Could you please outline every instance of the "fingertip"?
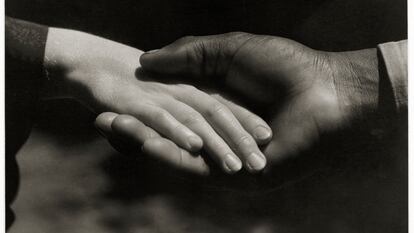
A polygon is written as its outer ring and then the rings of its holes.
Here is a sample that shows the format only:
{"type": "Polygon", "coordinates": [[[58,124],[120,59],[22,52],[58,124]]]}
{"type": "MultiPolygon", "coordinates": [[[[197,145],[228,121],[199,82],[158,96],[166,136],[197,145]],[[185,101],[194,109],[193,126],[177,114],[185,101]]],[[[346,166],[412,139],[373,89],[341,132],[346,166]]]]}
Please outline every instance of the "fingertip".
{"type": "Polygon", "coordinates": [[[242,163],[239,158],[234,155],[230,154],[227,154],[223,162],[223,167],[225,172],[229,174],[234,174],[241,170],[242,166],[242,163]]]}
{"type": "Polygon", "coordinates": [[[258,144],[261,145],[263,145],[269,142],[272,138],[273,134],[272,135],[272,130],[268,127],[264,127],[266,126],[258,125],[253,131],[253,136],[258,144]]]}
{"type": "Polygon", "coordinates": [[[118,114],[111,112],[106,112],[102,113],[96,118],[94,123],[95,127],[103,133],[109,133],[113,130],[111,130],[111,125],[113,121],[118,115],[118,114]]]}
{"type": "Polygon", "coordinates": [[[182,72],[184,67],[186,67],[187,63],[187,59],[186,54],[182,50],[178,49],[173,46],[167,46],[160,49],[152,50],[145,53],[140,56],[139,61],[143,70],[145,70],[156,73],[164,73],[166,74],[171,73],[182,72]]]}
{"type": "Polygon", "coordinates": [[[188,147],[189,151],[194,152],[200,151],[203,146],[203,142],[202,139],[198,136],[190,136],[188,139],[188,147]]]}
{"type": "Polygon", "coordinates": [[[257,173],[264,169],[266,165],[266,159],[264,155],[257,153],[253,152],[247,157],[246,162],[246,166],[247,170],[251,173],[257,173]]]}
{"type": "Polygon", "coordinates": [[[156,55],[159,50],[160,49],[156,49],[144,53],[140,56],[139,60],[141,65],[143,69],[152,70],[153,64],[154,58],[153,60],[155,53],[156,55]]]}

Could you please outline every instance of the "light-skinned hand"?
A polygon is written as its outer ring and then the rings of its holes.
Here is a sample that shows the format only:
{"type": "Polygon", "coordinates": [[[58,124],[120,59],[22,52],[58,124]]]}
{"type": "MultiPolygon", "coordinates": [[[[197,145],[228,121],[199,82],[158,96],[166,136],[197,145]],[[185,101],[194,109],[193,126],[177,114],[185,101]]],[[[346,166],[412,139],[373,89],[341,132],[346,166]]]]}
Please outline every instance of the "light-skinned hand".
{"type": "MultiPolygon", "coordinates": [[[[232,112],[231,108],[234,104],[216,98],[190,85],[166,84],[146,80],[144,72],[138,72],[140,68],[139,59],[143,52],[137,49],[92,35],[76,31],[56,28],[50,28],[46,45],[45,64],[48,73],[49,79],[45,87],[50,92],[44,97],[68,97],[77,99],[96,113],[109,112],[120,114],[127,114],[135,118],[133,126],[138,131],[145,129],[144,135],[160,135],[170,142],[174,142],[179,148],[189,152],[182,153],[175,164],[202,173],[208,173],[208,168],[203,158],[196,153],[202,148],[217,162],[222,169],[228,173],[233,173],[239,171],[244,163],[250,172],[257,172],[264,168],[266,161],[256,142],[262,143],[268,141],[271,136],[270,127],[256,115],[250,114],[248,119],[241,118],[232,112]],[[254,138],[257,130],[264,130],[264,136],[254,138]]],[[[132,117],[123,116],[115,118],[115,126],[125,124],[131,126],[132,117]]],[[[158,154],[149,148],[155,148],[150,142],[144,145],[144,150],[152,151],[152,155],[158,154]]],[[[161,158],[171,159],[163,156],[164,151],[158,149],[161,158]]],[[[124,128],[131,132],[132,128],[124,128]]],[[[146,141],[141,137],[140,142],[146,141]]]]}

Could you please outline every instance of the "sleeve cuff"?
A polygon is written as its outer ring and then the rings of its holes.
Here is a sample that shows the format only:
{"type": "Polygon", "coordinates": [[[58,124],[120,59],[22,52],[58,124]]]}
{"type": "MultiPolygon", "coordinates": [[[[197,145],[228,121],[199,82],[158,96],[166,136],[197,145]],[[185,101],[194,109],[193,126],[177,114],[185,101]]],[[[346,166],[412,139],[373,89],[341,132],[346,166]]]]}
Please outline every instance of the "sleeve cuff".
{"type": "Polygon", "coordinates": [[[408,79],[407,62],[407,40],[386,43],[378,45],[378,49],[381,57],[385,66],[385,76],[388,77],[390,83],[397,112],[401,112],[407,108],[408,97],[407,96],[408,79]]]}
{"type": "Polygon", "coordinates": [[[5,21],[5,33],[6,53],[10,56],[23,62],[30,63],[41,67],[43,65],[43,61],[45,48],[48,31],[48,27],[46,26],[33,23],[9,17],[6,16],[5,21]]]}

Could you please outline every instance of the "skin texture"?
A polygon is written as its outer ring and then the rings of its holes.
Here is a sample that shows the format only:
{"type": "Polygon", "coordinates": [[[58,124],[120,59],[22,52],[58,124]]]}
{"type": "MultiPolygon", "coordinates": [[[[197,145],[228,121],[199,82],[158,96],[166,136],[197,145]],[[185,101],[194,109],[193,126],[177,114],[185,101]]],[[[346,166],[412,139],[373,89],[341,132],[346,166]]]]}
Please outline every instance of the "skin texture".
{"type": "MultiPolygon", "coordinates": [[[[250,172],[256,172],[264,168],[266,161],[256,142],[262,143],[268,141],[271,136],[271,129],[265,122],[255,115],[248,112],[250,119],[245,121],[244,116],[232,111],[234,104],[219,97],[210,95],[189,85],[177,84],[165,84],[148,80],[145,72],[141,72],[139,58],[142,54],[142,51],[108,40],[88,34],[70,30],[51,28],[47,40],[45,56],[45,66],[48,72],[49,80],[44,87],[48,91],[44,98],[68,97],[77,99],[96,113],[101,113],[105,111],[121,114],[129,114],[118,117],[110,114],[99,117],[96,125],[100,126],[112,119],[115,134],[124,138],[129,135],[143,146],[143,150],[154,157],[164,160],[177,167],[203,174],[207,174],[209,170],[204,160],[198,153],[202,147],[219,165],[226,173],[232,173],[240,171],[243,162],[250,172]],[[176,157],[165,156],[164,144],[177,145],[173,148],[179,152],[176,157]],[[267,131],[265,137],[254,139],[255,131],[259,126],[267,131]],[[145,140],[162,136],[162,140],[145,140]]],[[[108,130],[100,129],[105,134],[108,130]]]]}
{"type": "Polygon", "coordinates": [[[319,142],[323,135],[337,132],[349,126],[356,121],[361,121],[377,109],[378,95],[378,72],[376,50],[372,49],[348,52],[332,53],[314,50],[294,41],[284,38],[243,33],[228,33],[228,34],[200,37],[185,37],[157,51],[151,51],[141,56],[141,63],[144,70],[167,75],[185,75],[193,80],[214,80],[231,88],[258,106],[262,106],[267,109],[265,117],[270,124],[274,135],[270,143],[265,146],[263,150],[269,164],[280,164],[288,159],[301,155],[319,142]]]}

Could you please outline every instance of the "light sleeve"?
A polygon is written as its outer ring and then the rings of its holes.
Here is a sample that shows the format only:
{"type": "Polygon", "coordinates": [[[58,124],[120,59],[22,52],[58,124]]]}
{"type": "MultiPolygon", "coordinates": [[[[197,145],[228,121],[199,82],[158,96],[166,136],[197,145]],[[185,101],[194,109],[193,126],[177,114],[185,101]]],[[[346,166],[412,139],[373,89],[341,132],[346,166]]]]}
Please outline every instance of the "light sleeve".
{"type": "Polygon", "coordinates": [[[407,40],[404,40],[396,42],[390,42],[378,45],[378,48],[380,56],[384,65],[384,71],[385,75],[389,80],[391,87],[396,110],[400,113],[404,111],[407,107],[408,98],[407,94],[408,84],[408,78],[407,55],[407,40]]]}

